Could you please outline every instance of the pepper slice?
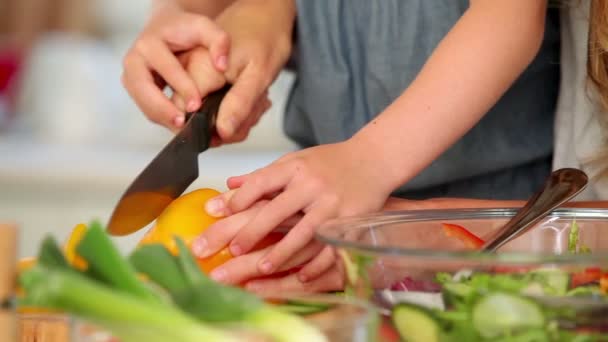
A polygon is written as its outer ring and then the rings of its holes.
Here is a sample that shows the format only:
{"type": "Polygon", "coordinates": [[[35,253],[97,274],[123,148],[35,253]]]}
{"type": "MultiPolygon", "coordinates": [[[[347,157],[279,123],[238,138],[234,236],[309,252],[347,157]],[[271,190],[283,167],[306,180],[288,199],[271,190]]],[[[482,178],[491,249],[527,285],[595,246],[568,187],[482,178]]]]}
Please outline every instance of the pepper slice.
{"type": "Polygon", "coordinates": [[[600,268],[596,267],[590,267],[581,272],[575,273],[572,275],[572,279],[571,286],[573,288],[583,285],[598,281],[602,278],[602,272],[600,268]]]}
{"type": "Polygon", "coordinates": [[[450,237],[455,237],[459,239],[469,248],[474,249],[478,249],[482,247],[484,243],[484,241],[474,234],[465,228],[459,225],[455,224],[446,223],[442,223],[443,228],[446,235],[450,237]]]}
{"type": "Polygon", "coordinates": [[[600,280],[600,288],[602,293],[606,295],[608,295],[608,273],[604,273],[600,280]]]}

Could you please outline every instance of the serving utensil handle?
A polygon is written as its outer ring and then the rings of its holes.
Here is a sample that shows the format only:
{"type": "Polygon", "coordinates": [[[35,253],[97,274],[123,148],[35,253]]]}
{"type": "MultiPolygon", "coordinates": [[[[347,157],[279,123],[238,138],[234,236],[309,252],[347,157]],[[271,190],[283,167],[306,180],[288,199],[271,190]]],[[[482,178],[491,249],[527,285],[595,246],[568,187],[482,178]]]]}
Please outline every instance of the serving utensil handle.
{"type": "Polygon", "coordinates": [[[587,175],[581,170],[570,168],[565,168],[554,171],[547,180],[544,185],[526,204],[511,220],[489,238],[487,238],[482,250],[487,251],[494,251],[513,239],[524,233],[546,216],[553,210],[574,197],[586,187],[588,180],[587,175]]]}

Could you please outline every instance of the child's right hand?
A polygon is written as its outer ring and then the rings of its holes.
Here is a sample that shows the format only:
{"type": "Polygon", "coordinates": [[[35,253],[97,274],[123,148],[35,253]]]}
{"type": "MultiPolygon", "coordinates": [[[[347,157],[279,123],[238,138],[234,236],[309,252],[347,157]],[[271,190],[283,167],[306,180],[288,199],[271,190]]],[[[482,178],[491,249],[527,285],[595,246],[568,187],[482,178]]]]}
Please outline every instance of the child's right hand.
{"type": "Polygon", "coordinates": [[[149,21],[123,60],[124,68],[122,79],[123,85],[139,107],[150,120],[174,130],[179,129],[184,123],[185,113],[195,111],[200,107],[203,95],[195,82],[178,58],[179,53],[201,46],[207,48],[212,64],[218,73],[224,72],[227,68],[230,44],[229,37],[213,20],[205,16],[186,12],[173,2],[164,2],[155,9],[149,21]],[[178,95],[173,103],[162,91],[167,85],[178,95]]]}

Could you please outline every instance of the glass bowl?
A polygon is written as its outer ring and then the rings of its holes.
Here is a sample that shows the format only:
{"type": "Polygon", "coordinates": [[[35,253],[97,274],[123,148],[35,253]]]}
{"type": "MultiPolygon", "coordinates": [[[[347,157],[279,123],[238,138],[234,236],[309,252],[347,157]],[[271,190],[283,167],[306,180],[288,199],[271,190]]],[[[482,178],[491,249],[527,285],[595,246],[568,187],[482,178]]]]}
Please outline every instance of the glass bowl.
{"type": "MultiPolygon", "coordinates": [[[[329,342],[365,342],[380,340],[373,335],[378,333],[377,324],[378,312],[369,303],[353,298],[330,294],[308,295],[297,295],[278,295],[266,299],[295,314],[301,315],[326,336],[329,342]]],[[[29,336],[34,336],[27,341],[85,342],[122,342],[104,329],[83,319],[59,314],[20,314],[21,326],[35,326],[39,328],[30,331],[29,336]],[[59,329],[63,335],[61,339],[49,340],[50,334],[55,338],[59,329]]],[[[264,337],[234,328],[235,335],[242,341],[270,341],[264,337]]]]}
{"type": "Polygon", "coordinates": [[[506,244],[494,254],[476,251],[483,240],[504,224],[516,213],[516,209],[455,209],[393,212],[333,220],[319,228],[317,238],[335,247],[346,263],[347,292],[377,305],[407,341],[482,341],[487,340],[530,341],[569,341],[575,338],[591,341],[608,341],[608,219],[608,210],[594,209],[561,209],[553,212],[529,231],[506,244]]]}

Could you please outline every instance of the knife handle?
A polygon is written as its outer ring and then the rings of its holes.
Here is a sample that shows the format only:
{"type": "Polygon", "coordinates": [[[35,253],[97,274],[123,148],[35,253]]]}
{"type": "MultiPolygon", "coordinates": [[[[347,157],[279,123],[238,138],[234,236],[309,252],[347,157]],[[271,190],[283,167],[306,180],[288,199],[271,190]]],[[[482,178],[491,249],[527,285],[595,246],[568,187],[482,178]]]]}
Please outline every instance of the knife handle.
{"type": "Polygon", "coordinates": [[[227,85],[222,88],[212,93],[207,96],[199,110],[187,116],[187,121],[192,115],[196,115],[206,119],[204,120],[197,120],[201,123],[199,127],[195,127],[200,138],[198,144],[198,151],[202,152],[206,150],[210,147],[211,140],[216,131],[216,121],[220,105],[223,99],[230,88],[230,85],[227,85]]]}

